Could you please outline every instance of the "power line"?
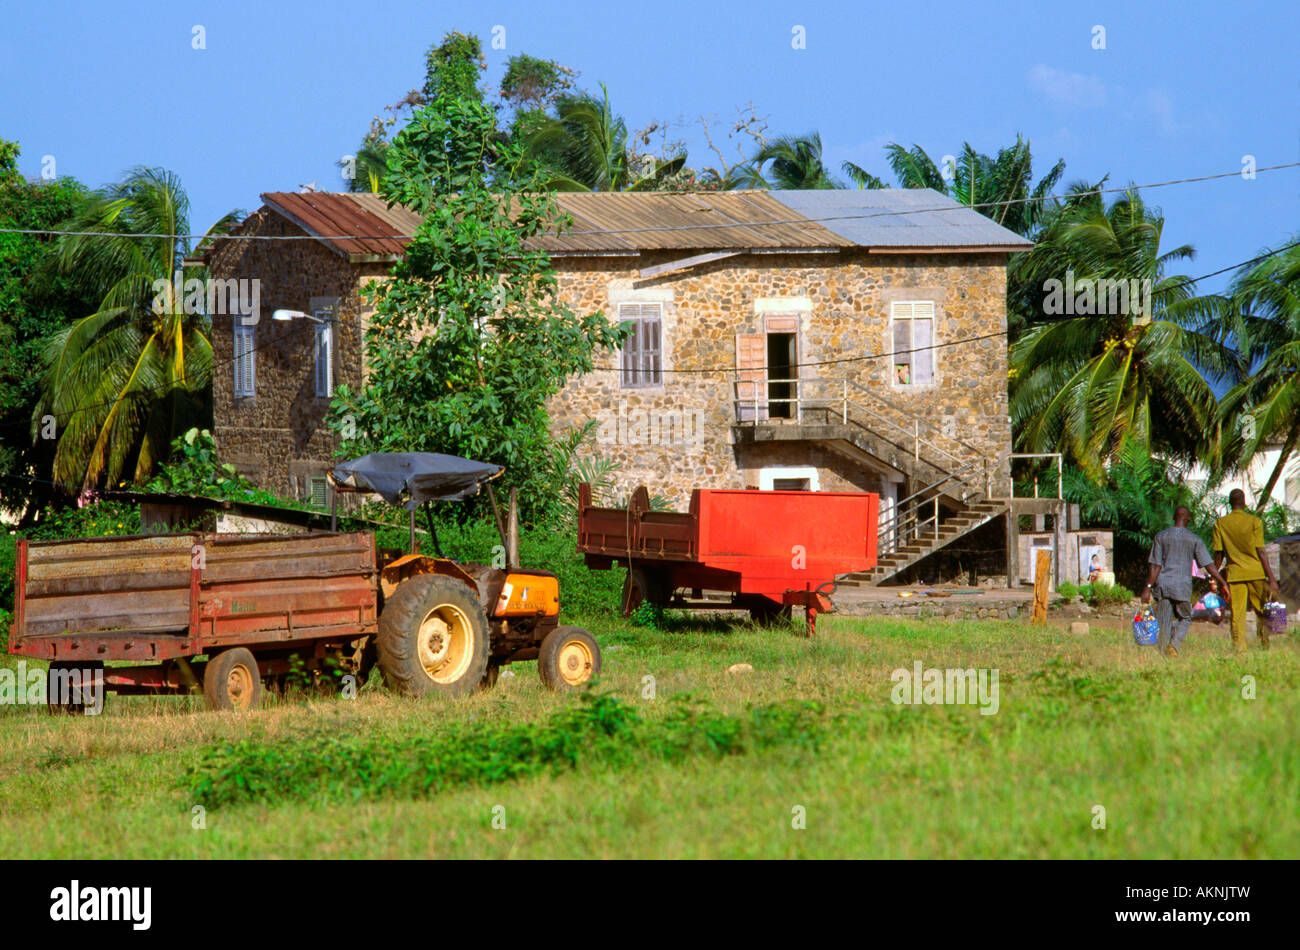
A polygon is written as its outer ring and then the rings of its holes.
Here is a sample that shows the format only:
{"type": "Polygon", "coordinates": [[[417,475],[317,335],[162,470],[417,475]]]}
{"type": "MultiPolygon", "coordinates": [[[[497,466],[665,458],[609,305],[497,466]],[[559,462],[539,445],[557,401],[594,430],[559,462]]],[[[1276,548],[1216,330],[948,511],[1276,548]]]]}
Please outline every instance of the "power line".
{"type": "MultiPolygon", "coordinates": [[[[1242,172],[1238,170],[1141,184],[1091,189],[1079,192],[1010,199],[1000,201],[898,210],[892,210],[761,221],[736,221],[720,224],[679,225],[614,229],[597,229],[566,231],[563,236],[584,236],[693,231],[722,230],[796,225],[829,221],[857,220],[906,215],[948,212],[964,209],[975,210],[1072,199],[1093,195],[1132,192],[1181,184],[1201,182],[1240,176],[1242,172]]],[[[132,238],[145,239],[161,238],[204,241],[241,240],[289,241],[308,240],[412,240],[415,234],[384,234],[374,235],[356,234],[246,235],[226,233],[218,235],[202,234],[179,235],[141,232],[67,231],[63,230],[0,228],[0,233],[58,237],[62,236],[132,238]]],[[[1256,173],[1300,167],[1300,161],[1255,168],[1256,173]]],[[[665,193],[646,193],[650,196],[665,193]]]]}
{"type": "MultiPolygon", "coordinates": [[[[248,354],[265,347],[283,342],[284,337],[267,339],[242,352],[240,356],[212,363],[207,370],[210,377],[218,368],[231,365],[248,354]]],[[[56,413],[52,412],[44,414],[55,417],[56,422],[63,418],[70,418],[78,413],[113,405],[123,400],[113,399],[104,402],[77,407],[56,413]]],[[[161,390],[147,389],[132,395],[141,397],[152,396],[157,397],[184,385],[188,380],[188,373],[161,390]]],[[[30,423],[11,423],[6,426],[11,429],[22,428],[30,428],[30,423]]],[[[290,332],[305,328],[305,324],[296,328],[291,327],[290,332]]]]}
{"type": "MultiPolygon", "coordinates": [[[[876,359],[891,358],[898,355],[930,351],[1006,336],[1009,331],[1005,329],[982,335],[962,338],[910,349],[798,363],[808,367],[870,361],[876,359]]],[[[1186,279],[1166,288],[1165,292],[1194,284],[1204,279],[1257,263],[1296,247],[1300,247],[1300,241],[1291,242],[1242,262],[1202,275],[1186,279]]],[[[721,367],[677,369],[661,369],[661,373],[688,375],[723,374],[734,374],[744,371],[737,367],[721,367]]],[[[76,413],[115,404],[118,399],[62,411],[55,417],[70,417],[76,413]]],[[[251,353],[266,346],[282,342],[283,338],[266,340],[244,352],[251,353]]],[[[622,367],[594,366],[590,372],[622,372],[622,367]]],[[[209,372],[214,372],[219,367],[231,365],[238,359],[233,358],[211,365],[209,372]]],[[[10,424],[10,428],[27,427],[26,423],[10,424]]]]}

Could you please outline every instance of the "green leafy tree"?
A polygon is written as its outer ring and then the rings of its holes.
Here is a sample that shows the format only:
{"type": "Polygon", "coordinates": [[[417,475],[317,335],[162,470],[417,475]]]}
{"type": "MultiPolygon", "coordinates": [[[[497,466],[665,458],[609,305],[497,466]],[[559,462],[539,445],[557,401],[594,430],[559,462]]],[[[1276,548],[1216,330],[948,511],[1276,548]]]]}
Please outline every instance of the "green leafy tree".
{"type": "Polygon", "coordinates": [[[509,58],[500,86],[501,99],[519,112],[542,111],[573,86],[574,71],[553,61],[538,58],[521,52],[509,58]]]}
{"type": "MultiPolygon", "coordinates": [[[[39,380],[32,367],[37,366],[47,337],[91,309],[97,300],[72,276],[59,273],[55,265],[58,244],[52,236],[0,232],[0,472],[8,474],[0,483],[0,507],[27,525],[53,497],[52,470],[55,446],[53,439],[31,438],[31,417],[40,397],[39,380]]],[[[0,139],[0,228],[56,231],[88,193],[86,187],[73,178],[27,181],[17,170],[18,144],[0,139]]]]}
{"type": "MultiPolygon", "coordinates": [[[[57,444],[53,464],[54,480],[67,488],[147,479],[157,461],[166,457],[172,439],[196,424],[208,424],[211,416],[209,319],[190,295],[170,293],[176,273],[185,279],[206,277],[206,269],[183,264],[191,252],[188,198],[176,174],[160,169],[136,168],[121,182],[90,195],[78,208],[67,229],[83,233],[63,238],[58,253],[59,268],[96,292],[96,309],[50,337],[42,357],[40,398],[30,420],[33,438],[40,436],[47,415],[57,424],[57,444]],[[160,293],[155,282],[169,289],[160,293]]],[[[222,233],[239,220],[239,212],[230,212],[207,233],[222,233]]]]}
{"type": "Polygon", "coordinates": [[[1082,200],[1052,218],[1022,265],[1021,278],[1043,289],[1052,281],[1097,287],[1097,280],[1149,282],[1149,320],[1136,310],[1140,302],[1130,299],[1128,309],[1096,306],[1088,313],[1053,316],[1029,329],[1010,349],[1010,405],[1017,445],[1027,452],[1061,451],[1093,479],[1103,478],[1105,465],[1132,445],[1184,462],[1210,455],[1217,401],[1205,376],[1228,377],[1240,370],[1239,356],[1211,334],[1197,317],[1200,306],[1188,277],[1169,273],[1173,264],[1193,258],[1194,250],[1186,244],[1166,252],[1159,247],[1165,221],[1157,209],[1148,208],[1137,194],[1129,191],[1106,208],[1097,194],[1082,200]]]}
{"type": "MultiPolygon", "coordinates": [[[[546,403],[572,374],[591,371],[595,349],[618,346],[622,334],[600,314],[579,315],[559,301],[555,271],[536,238],[566,224],[522,147],[499,136],[494,111],[477,96],[458,97],[464,86],[434,75],[428,85],[438,93],[398,134],[389,153],[383,197],[418,211],[424,219],[391,279],[366,288],[376,310],[364,337],[368,381],[359,392],[340,386],[330,422],[343,436],[342,453],[421,450],[451,453],[507,465],[510,483],[522,488],[525,508],[535,514],[553,508],[561,495],[546,403]]],[[[436,62],[431,68],[458,71],[464,64],[436,62]]]]}
{"type": "Polygon", "coordinates": [[[607,88],[602,84],[600,99],[586,94],[563,95],[554,100],[554,115],[535,111],[519,116],[512,137],[520,141],[526,154],[542,169],[541,180],[546,188],[559,191],[582,191],[657,190],[683,169],[686,158],[684,151],[664,157],[634,153],[625,120],[612,110],[607,88]]]}

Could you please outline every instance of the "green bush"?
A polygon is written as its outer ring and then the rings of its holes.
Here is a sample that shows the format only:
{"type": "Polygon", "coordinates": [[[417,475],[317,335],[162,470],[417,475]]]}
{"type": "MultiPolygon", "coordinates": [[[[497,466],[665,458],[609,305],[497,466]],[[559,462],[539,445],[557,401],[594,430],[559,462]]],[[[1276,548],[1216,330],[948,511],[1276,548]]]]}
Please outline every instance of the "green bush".
{"type": "Polygon", "coordinates": [[[1068,600],[1072,600],[1079,596],[1081,589],[1078,585],[1065,581],[1058,585],[1057,590],[1058,595],[1068,600]]]}
{"type": "Polygon", "coordinates": [[[8,641],[11,622],[12,618],[10,613],[7,609],[0,608],[0,654],[8,653],[8,641]]]}
{"type": "Polygon", "coordinates": [[[1121,604],[1128,603],[1134,596],[1133,592],[1124,586],[1097,583],[1090,585],[1090,592],[1088,596],[1090,603],[1103,605],[1110,604],[1121,604]]]}
{"type": "Polygon", "coordinates": [[[143,534],[138,505],[112,501],[102,501],[79,508],[48,510],[45,515],[27,535],[34,540],[53,540],[69,538],[87,538],[143,534]]]}
{"type": "Polygon", "coordinates": [[[191,799],[208,806],[291,800],[356,801],[360,799],[433,797],[452,788],[486,785],[580,768],[625,769],[652,760],[676,763],[692,757],[742,755],[785,745],[816,751],[826,734],[826,716],[818,702],[792,700],[755,707],[740,715],[720,713],[690,695],[675,697],[670,711],[661,718],[644,718],[633,706],[611,695],[585,691],[580,694],[578,703],[559,710],[542,722],[456,722],[434,732],[419,732],[399,737],[321,730],[274,741],[247,739],[210,745],[188,775],[191,799]]]}

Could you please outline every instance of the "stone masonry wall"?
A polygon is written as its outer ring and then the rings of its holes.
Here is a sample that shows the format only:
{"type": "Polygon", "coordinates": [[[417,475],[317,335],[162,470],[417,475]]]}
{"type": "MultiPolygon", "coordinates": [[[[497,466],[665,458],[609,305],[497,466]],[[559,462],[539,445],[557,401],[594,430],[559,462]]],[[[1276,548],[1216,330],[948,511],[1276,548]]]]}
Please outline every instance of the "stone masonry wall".
{"type": "MultiPolygon", "coordinates": [[[[615,319],[619,302],[663,303],[663,386],[654,388],[621,388],[617,354],[599,354],[596,373],[570,382],[550,403],[557,432],[592,418],[601,425],[595,452],[619,464],[613,498],[625,498],[638,483],[682,508],[694,487],[742,488],[759,483],[761,469],[768,466],[812,466],[819,470],[821,490],[881,490],[881,477],[814,443],[777,442],[750,446],[732,445],[736,333],[763,333],[765,319],[783,313],[797,316],[800,375],[805,396],[842,394],[841,376],[853,379],[991,455],[1010,449],[1005,336],[935,349],[935,385],[915,392],[893,388],[890,358],[841,363],[846,357],[891,353],[890,301],[927,299],[935,303],[935,344],[1005,331],[1005,258],[1001,255],[883,255],[851,250],[832,254],[751,254],[644,281],[635,278],[635,271],[681,254],[563,261],[560,292],[578,310],[601,310],[615,319]]],[[[912,421],[900,416],[898,421],[910,430],[912,421]]],[[[872,404],[884,416],[891,410],[872,404]]]]}
{"type": "MultiPolygon", "coordinates": [[[[844,361],[846,357],[892,353],[888,305],[894,300],[929,300],[935,303],[935,344],[1005,331],[1005,256],[1000,254],[896,255],[853,249],[828,254],[748,254],[641,281],[637,270],[684,256],[681,252],[556,260],[561,297],[574,309],[617,317],[619,302],[662,302],[663,385],[655,388],[621,388],[618,353],[597,353],[595,373],[570,381],[549,406],[557,433],[592,419],[601,427],[591,453],[618,463],[614,489],[604,503],[625,499],[638,484],[683,509],[694,487],[758,487],[765,467],[815,468],[820,490],[883,490],[884,477],[820,443],[782,442],[733,445],[736,334],[797,327],[799,372],[804,395],[840,396],[842,376],[854,380],[992,455],[1010,449],[1005,336],[936,349],[934,386],[913,392],[892,387],[892,360],[844,361]]],[[[274,323],[269,316],[275,308],[308,310],[312,297],[339,297],[334,382],[361,382],[362,285],[388,272],[386,264],[351,264],[319,241],[227,241],[221,243],[210,258],[214,277],[255,277],[261,280],[261,315],[255,331],[256,396],[234,399],[231,318],[214,317],[214,405],[218,450],[260,485],[285,494],[306,495],[306,477],[325,473],[336,441],[322,422],[329,400],[314,396],[311,322],[274,323]]],[[[253,234],[301,234],[297,227],[264,208],[244,225],[253,234]]]]}
{"type": "MultiPolygon", "coordinates": [[[[358,385],[361,373],[361,301],[357,290],[373,275],[387,273],[384,265],[354,265],[316,240],[265,241],[232,239],[219,243],[209,261],[213,278],[242,277],[260,280],[260,312],[254,329],[255,393],[252,398],[234,397],[232,316],[213,316],[213,359],[214,435],[220,457],[236,466],[260,486],[284,495],[306,497],[310,477],[323,475],[333,457],[335,438],[323,421],[330,399],[314,395],[314,324],[308,320],[273,322],[270,314],[279,308],[310,312],[312,298],[339,298],[334,334],[334,384],[358,385]]],[[[302,231],[277,214],[263,209],[246,221],[243,233],[302,236],[302,231]]]]}

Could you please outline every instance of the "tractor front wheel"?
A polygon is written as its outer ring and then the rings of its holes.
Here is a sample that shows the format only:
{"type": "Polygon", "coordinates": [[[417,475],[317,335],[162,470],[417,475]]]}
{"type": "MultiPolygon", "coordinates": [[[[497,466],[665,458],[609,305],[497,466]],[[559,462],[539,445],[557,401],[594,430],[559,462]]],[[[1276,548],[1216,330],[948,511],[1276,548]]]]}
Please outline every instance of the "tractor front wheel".
{"type": "Polygon", "coordinates": [[[601,670],[601,649],[590,633],[584,629],[573,626],[560,626],[546,636],[541,645],[538,660],[539,673],[543,683],[552,690],[565,691],[577,688],[596,678],[601,670]]]}
{"type": "Polygon", "coordinates": [[[489,634],[486,616],[474,591],[462,581],[442,575],[425,574],[411,577],[401,583],[386,603],[379,620],[378,665],[389,688],[404,695],[421,696],[432,694],[464,696],[474,692],[487,675],[489,659],[489,634]]]}

